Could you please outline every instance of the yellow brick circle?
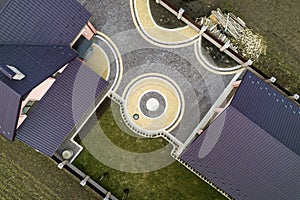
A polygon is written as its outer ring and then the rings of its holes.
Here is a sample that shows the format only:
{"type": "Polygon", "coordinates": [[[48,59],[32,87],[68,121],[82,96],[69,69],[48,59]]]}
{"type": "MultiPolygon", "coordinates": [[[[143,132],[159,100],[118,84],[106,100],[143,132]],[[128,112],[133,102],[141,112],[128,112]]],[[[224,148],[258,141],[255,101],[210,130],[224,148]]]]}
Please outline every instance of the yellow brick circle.
{"type": "Polygon", "coordinates": [[[179,87],[171,80],[169,78],[159,74],[151,74],[145,75],[137,78],[130,83],[125,91],[123,96],[125,99],[125,109],[127,113],[127,118],[134,124],[138,127],[145,130],[154,131],[170,129],[174,129],[178,121],[181,117],[182,111],[182,96],[179,87]],[[166,106],[163,113],[158,117],[153,118],[145,116],[141,111],[140,106],[140,98],[148,92],[156,92],[162,95],[166,103],[166,106]],[[133,117],[137,115],[139,116],[137,120],[133,117]]]}

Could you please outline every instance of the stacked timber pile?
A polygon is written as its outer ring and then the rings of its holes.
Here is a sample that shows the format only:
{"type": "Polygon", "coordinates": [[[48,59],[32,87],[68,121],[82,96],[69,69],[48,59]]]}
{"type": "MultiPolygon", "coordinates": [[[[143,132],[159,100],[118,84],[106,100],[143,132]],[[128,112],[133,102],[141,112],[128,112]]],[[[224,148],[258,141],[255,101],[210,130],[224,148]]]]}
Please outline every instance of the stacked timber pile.
{"type": "Polygon", "coordinates": [[[206,17],[197,18],[196,22],[202,26],[207,26],[210,33],[220,40],[225,43],[230,42],[230,47],[234,50],[240,53],[245,57],[253,60],[257,60],[261,54],[266,54],[266,47],[265,43],[263,39],[259,34],[255,34],[251,29],[247,28],[243,20],[231,13],[224,13],[219,9],[215,10],[217,11],[212,11],[210,16],[208,18],[206,17]]]}

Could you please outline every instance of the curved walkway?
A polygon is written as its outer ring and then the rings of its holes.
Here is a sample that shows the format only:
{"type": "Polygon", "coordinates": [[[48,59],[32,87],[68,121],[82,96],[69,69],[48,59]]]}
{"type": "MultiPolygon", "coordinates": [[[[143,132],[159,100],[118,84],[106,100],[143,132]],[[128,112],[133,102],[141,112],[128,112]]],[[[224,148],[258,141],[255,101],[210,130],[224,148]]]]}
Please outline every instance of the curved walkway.
{"type": "Polygon", "coordinates": [[[123,94],[126,100],[125,111],[126,118],[136,125],[141,129],[150,133],[153,131],[168,130],[168,133],[177,126],[184,112],[184,98],[182,93],[179,87],[175,82],[166,76],[159,74],[152,73],[148,74],[144,74],[138,77],[129,84],[127,90],[126,88],[123,94]],[[156,110],[162,105],[162,109],[158,116],[152,117],[148,115],[152,112],[145,106],[142,105],[147,103],[145,102],[141,102],[144,96],[146,101],[152,98],[158,101],[158,106],[156,110]],[[139,114],[139,119],[133,119],[134,114],[139,114]],[[151,92],[158,94],[156,95],[151,95],[151,92]],[[159,95],[162,99],[158,98],[157,95],[159,95]],[[146,95],[149,94],[149,97],[146,95]]]}
{"type": "Polygon", "coordinates": [[[122,56],[117,46],[108,36],[103,33],[98,31],[96,37],[98,39],[104,43],[106,44],[109,49],[111,54],[110,59],[109,57],[106,53],[105,56],[109,61],[108,62],[110,68],[109,69],[110,74],[108,74],[110,81],[114,82],[113,83],[111,87],[111,90],[116,91],[118,88],[122,78],[123,72],[123,65],[122,56]],[[113,67],[112,63],[115,63],[114,68],[113,67]]]}
{"type": "Polygon", "coordinates": [[[110,65],[109,60],[107,55],[101,46],[94,43],[93,42],[92,47],[94,51],[93,53],[86,61],[87,66],[89,66],[92,70],[103,78],[103,79],[108,80],[110,72],[110,65]]]}
{"type": "Polygon", "coordinates": [[[92,112],[87,116],[79,127],[75,127],[78,129],[73,135],[69,135],[70,138],[65,140],[65,146],[71,147],[74,151],[74,155],[70,161],[71,164],[81,152],[83,149],[82,145],[78,144],[75,140],[75,138],[78,133],[92,116],[93,116],[96,110],[102,103],[106,97],[108,97],[111,91],[117,90],[122,78],[123,70],[123,66],[122,57],[119,50],[115,44],[108,36],[101,32],[97,31],[96,35],[94,39],[92,47],[94,47],[94,51],[100,56],[101,62],[100,62],[98,57],[91,56],[88,51],[87,56],[87,64],[93,71],[101,76],[102,74],[106,80],[112,82],[106,87],[108,88],[99,101],[92,109],[92,112]],[[91,58],[91,60],[88,59],[91,58]]]}
{"type": "Polygon", "coordinates": [[[200,64],[208,70],[213,73],[219,74],[223,75],[234,74],[238,73],[246,69],[241,65],[234,66],[229,68],[221,68],[214,65],[209,62],[205,57],[202,52],[202,36],[200,36],[197,43],[195,43],[195,55],[200,64]]]}
{"type": "Polygon", "coordinates": [[[171,29],[164,28],[157,25],[154,20],[150,9],[149,0],[131,0],[130,3],[131,12],[134,24],[141,35],[146,41],[156,46],[167,48],[178,48],[187,46],[193,44],[195,45],[195,55],[200,64],[208,70],[213,73],[224,75],[234,74],[244,70],[244,68],[240,65],[235,66],[228,68],[221,68],[214,65],[209,62],[204,56],[201,51],[201,46],[202,36],[200,35],[193,29],[187,25],[187,26],[181,28],[171,29]]]}
{"type": "MultiPolygon", "coordinates": [[[[197,32],[188,26],[182,28],[170,29],[159,27],[153,20],[149,4],[149,0],[131,0],[122,4],[116,3],[118,7],[112,13],[107,10],[102,11],[103,18],[109,18],[113,14],[120,14],[117,21],[112,20],[99,23],[101,26],[95,28],[105,31],[105,27],[111,26],[113,31],[107,31],[110,37],[102,33],[98,32],[96,37],[103,51],[106,53],[109,60],[110,71],[109,80],[111,88],[110,93],[110,97],[120,105],[120,110],[123,120],[126,124],[133,132],[146,137],[162,137],[169,141],[173,146],[175,150],[183,144],[208,110],[211,105],[218,97],[221,93],[224,86],[224,81],[228,83],[228,78],[219,76],[221,74],[228,74],[218,70],[212,70],[210,64],[205,62],[201,53],[201,38],[197,32]],[[124,91],[133,79],[145,73],[157,73],[168,76],[178,84],[183,94],[185,103],[181,103],[185,107],[175,123],[157,130],[156,128],[146,131],[136,124],[132,118],[139,110],[135,110],[130,113],[126,112],[126,104],[130,103],[126,97],[122,96],[124,91]],[[132,15],[132,21],[129,19],[132,15]]],[[[141,101],[135,98],[136,109],[141,101]]],[[[88,6],[94,7],[101,6],[97,4],[92,4],[88,6]]],[[[145,94],[137,94],[144,98],[145,94]]],[[[151,87],[147,87],[147,90],[151,91],[151,87]]],[[[101,4],[109,1],[104,0],[101,4]]],[[[161,93],[156,91],[156,95],[161,93]]]]}
{"type": "Polygon", "coordinates": [[[180,28],[174,29],[169,29],[163,28],[157,25],[152,17],[151,11],[150,9],[149,0],[130,0],[130,4],[131,12],[134,24],[141,35],[145,40],[154,45],[165,48],[177,48],[187,46],[195,43],[198,37],[198,33],[194,30],[188,26],[180,28]]]}

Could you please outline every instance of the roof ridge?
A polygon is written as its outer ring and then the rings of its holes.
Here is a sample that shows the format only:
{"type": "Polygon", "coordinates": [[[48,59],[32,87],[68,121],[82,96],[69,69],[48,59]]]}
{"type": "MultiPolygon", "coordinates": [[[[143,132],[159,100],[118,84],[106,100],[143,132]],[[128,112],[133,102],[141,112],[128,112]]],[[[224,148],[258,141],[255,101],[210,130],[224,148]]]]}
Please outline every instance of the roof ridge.
{"type": "MultiPolygon", "coordinates": [[[[236,110],[236,111],[242,115],[242,116],[246,118],[253,123],[258,127],[264,131],[264,132],[268,133],[268,135],[272,136],[273,138],[277,140],[278,139],[274,138],[271,134],[269,134],[269,132],[262,127],[256,123],[243,113],[237,108],[234,106],[230,104],[225,110],[229,109],[228,110],[230,109],[228,108],[232,109],[236,110]]],[[[281,143],[283,142],[278,141],[281,143]]],[[[283,145],[285,146],[284,143],[283,145]]]]}
{"type": "MultiPolygon", "coordinates": [[[[288,107],[286,102],[289,102],[289,104],[295,104],[297,107],[296,106],[296,111],[293,108],[293,106],[289,105],[290,108],[294,110],[291,111],[295,112],[297,112],[297,108],[298,106],[298,112],[300,115],[300,106],[297,105],[294,101],[290,99],[278,92],[277,91],[275,87],[271,84],[266,83],[264,80],[260,80],[269,86],[271,86],[272,90],[273,89],[275,90],[272,92],[268,92],[267,93],[268,89],[267,87],[262,88],[261,85],[259,88],[260,83],[261,82],[257,81],[256,82],[252,80],[251,83],[253,85],[256,87],[257,87],[266,92],[269,97],[273,97],[273,100],[279,102],[280,100],[283,104],[284,102],[284,107],[288,107]],[[274,92],[276,92],[280,95],[281,95],[280,99],[276,98],[274,98],[278,95],[274,92]]],[[[245,78],[252,79],[252,78],[251,75],[246,75],[245,78]]]]}
{"type": "Polygon", "coordinates": [[[56,1],[38,0],[31,0],[25,1],[13,0],[9,0],[2,9],[0,15],[0,20],[2,25],[0,29],[0,33],[2,37],[0,41],[0,44],[16,44],[27,45],[31,44],[38,45],[70,45],[91,17],[91,15],[80,3],[75,0],[64,1],[54,0],[56,1]]]}
{"type": "Polygon", "coordinates": [[[278,91],[269,83],[249,71],[248,71],[243,78],[242,84],[240,86],[237,90],[235,95],[230,105],[249,120],[254,122],[267,133],[277,140],[283,145],[300,156],[299,139],[300,137],[297,133],[297,127],[299,127],[298,120],[300,116],[300,107],[293,101],[278,91]],[[283,128],[284,126],[288,127],[283,128]]]}
{"type": "Polygon", "coordinates": [[[226,110],[233,109],[235,110],[240,114],[247,119],[256,126],[263,130],[266,133],[275,140],[279,143],[283,145],[285,147],[292,153],[299,157],[300,159],[300,155],[298,154],[294,151],[281,141],[275,137],[271,134],[266,129],[262,127],[258,124],[254,122],[244,114],[241,112],[240,111],[240,110],[231,105],[229,105],[224,111],[226,110]]]}
{"type": "MultiPolygon", "coordinates": [[[[300,157],[293,151],[254,122],[250,120],[243,114],[231,105],[226,111],[222,113],[223,117],[227,117],[224,128],[222,118],[213,122],[212,128],[210,133],[215,135],[220,134],[222,135],[214,147],[205,158],[200,157],[199,153],[206,138],[209,131],[207,130],[202,134],[191,144],[190,144],[180,156],[180,159],[193,168],[192,172],[199,173],[233,198],[238,199],[243,199],[242,195],[246,194],[245,198],[260,199],[266,199],[268,192],[275,192],[279,199],[283,196],[289,195],[293,196],[292,189],[289,187],[294,185],[299,186],[299,180],[290,172],[299,171],[300,157]],[[265,190],[258,193],[253,192],[257,187],[265,190]],[[279,180],[284,180],[284,182],[276,182],[279,180]],[[234,184],[229,185],[230,181],[234,184]]],[[[217,137],[213,136],[206,144],[211,145],[217,137]]]]}
{"type": "Polygon", "coordinates": [[[34,47],[43,46],[58,46],[63,47],[61,46],[65,47],[69,47],[72,48],[70,44],[36,44],[32,43],[28,44],[25,43],[21,44],[5,43],[0,43],[0,46],[36,46],[34,47]]]}
{"type": "Polygon", "coordinates": [[[10,91],[17,95],[21,97],[22,96],[11,87],[12,86],[7,85],[4,81],[0,79],[0,82],[5,85],[7,86],[7,89],[8,87],[10,91]]]}

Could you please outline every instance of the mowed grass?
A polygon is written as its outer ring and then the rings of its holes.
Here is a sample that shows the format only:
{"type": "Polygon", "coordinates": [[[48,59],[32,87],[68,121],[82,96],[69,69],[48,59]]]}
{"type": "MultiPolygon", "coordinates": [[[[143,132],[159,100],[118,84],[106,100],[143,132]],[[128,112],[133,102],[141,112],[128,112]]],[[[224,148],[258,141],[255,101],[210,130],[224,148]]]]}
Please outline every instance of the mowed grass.
{"type": "MultiPolygon", "coordinates": [[[[193,200],[209,200],[226,199],[222,195],[183,166],[178,162],[176,161],[164,168],[155,171],[143,173],[129,173],[116,170],[111,168],[100,162],[90,154],[87,147],[74,162],[77,167],[86,173],[119,198],[122,198],[126,187],[130,190],[130,199],[137,200],[151,199],[176,200],[186,199],[193,200]],[[109,172],[109,178],[100,180],[104,172],[109,172]]],[[[106,136],[116,145],[125,150],[133,152],[150,152],[161,148],[167,144],[166,142],[161,139],[149,139],[137,138],[126,133],[120,129],[114,119],[111,106],[109,107],[99,119],[99,123],[106,136]]]]}
{"type": "Polygon", "coordinates": [[[113,143],[122,149],[132,152],[141,153],[145,153],[154,151],[160,149],[170,143],[161,138],[152,139],[150,138],[146,138],[140,137],[133,133],[125,124],[121,116],[120,112],[120,108],[117,104],[112,101],[110,106],[104,113],[100,118],[99,124],[107,137],[113,143]]]}
{"type": "Polygon", "coordinates": [[[56,163],[22,143],[18,141],[12,143],[0,136],[0,149],[1,153],[0,160],[0,200],[15,200],[19,199],[26,200],[39,200],[46,199],[44,200],[71,199],[81,200],[90,199],[100,199],[99,196],[89,189],[85,187],[80,186],[79,181],[71,175],[67,173],[63,170],[59,170],[56,165],[56,163]]]}

